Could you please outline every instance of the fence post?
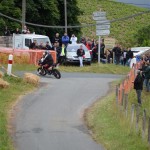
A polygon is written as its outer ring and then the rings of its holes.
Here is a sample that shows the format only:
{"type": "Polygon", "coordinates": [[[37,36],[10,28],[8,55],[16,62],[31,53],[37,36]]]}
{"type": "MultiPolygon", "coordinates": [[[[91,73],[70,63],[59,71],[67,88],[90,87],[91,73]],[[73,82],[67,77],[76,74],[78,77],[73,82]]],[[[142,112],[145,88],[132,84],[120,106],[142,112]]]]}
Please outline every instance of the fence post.
{"type": "Polygon", "coordinates": [[[116,103],[118,106],[118,85],[116,85],[116,103]]]}
{"type": "Polygon", "coordinates": [[[139,109],[139,105],[137,105],[136,110],[136,131],[138,131],[139,120],[139,116],[140,110],[139,109]]]}
{"type": "Polygon", "coordinates": [[[143,114],[142,127],[142,137],[144,140],[145,136],[146,126],[146,110],[144,108],[143,114]]]}
{"type": "Polygon", "coordinates": [[[128,94],[125,94],[125,101],[124,106],[125,112],[126,118],[128,114],[128,94]]]}
{"type": "Polygon", "coordinates": [[[115,64],[115,52],[113,52],[113,64],[115,64]]]}
{"type": "Polygon", "coordinates": [[[148,127],[148,142],[150,145],[150,118],[149,116],[148,127]]]}
{"type": "Polygon", "coordinates": [[[136,105],[132,104],[131,111],[131,127],[134,121],[134,112],[135,106],[136,105]]]}
{"type": "Polygon", "coordinates": [[[124,88],[123,86],[122,93],[122,97],[121,104],[123,107],[124,103],[124,99],[125,101],[124,96],[125,96],[124,93],[124,88]]]}

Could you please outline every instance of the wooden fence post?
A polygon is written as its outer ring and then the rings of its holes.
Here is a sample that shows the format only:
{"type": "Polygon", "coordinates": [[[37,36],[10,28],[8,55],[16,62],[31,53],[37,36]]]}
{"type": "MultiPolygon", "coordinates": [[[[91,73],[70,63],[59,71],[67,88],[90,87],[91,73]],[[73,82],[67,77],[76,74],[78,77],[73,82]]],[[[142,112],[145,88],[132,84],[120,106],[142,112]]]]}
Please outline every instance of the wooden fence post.
{"type": "Polygon", "coordinates": [[[120,86],[116,85],[116,103],[118,106],[118,87],[120,86]]]}
{"type": "Polygon", "coordinates": [[[138,131],[139,123],[139,116],[140,112],[139,105],[137,105],[136,110],[136,131],[138,131]]]}
{"type": "Polygon", "coordinates": [[[124,95],[125,97],[124,92],[124,87],[122,90],[122,95],[121,104],[123,107],[124,103],[124,95]]]}
{"type": "Polygon", "coordinates": [[[131,111],[131,127],[134,121],[134,112],[135,106],[136,105],[132,104],[131,111]]]}
{"type": "Polygon", "coordinates": [[[124,102],[124,107],[126,118],[128,114],[128,94],[125,94],[125,102],[124,100],[125,104],[124,102]]]}
{"type": "Polygon", "coordinates": [[[145,136],[146,126],[146,110],[144,109],[143,113],[142,126],[142,137],[144,140],[145,136]]]}
{"type": "Polygon", "coordinates": [[[150,145],[150,118],[149,116],[148,127],[148,142],[150,145]]]}

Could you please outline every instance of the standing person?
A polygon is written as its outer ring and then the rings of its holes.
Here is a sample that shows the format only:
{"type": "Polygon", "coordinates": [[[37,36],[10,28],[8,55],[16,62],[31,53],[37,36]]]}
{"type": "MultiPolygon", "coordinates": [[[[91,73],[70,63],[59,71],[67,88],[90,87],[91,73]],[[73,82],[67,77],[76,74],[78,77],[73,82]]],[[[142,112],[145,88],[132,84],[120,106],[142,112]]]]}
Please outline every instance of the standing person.
{"type": "Polygon", "coordinates": [[[62,36],[62,45],[63,43],[66,47],[68,45],[69,41],[69,37],[66,32],[65,34],[64,32],[64,36],[62,36]]]}
{"type": "Polygon", "coordinates": [[[16,34],[21,34],[20,30],[18,29],[20,28],[15,28],[17,29],[13,32],[16,34]]]}
{"type": "Polygon", "coordinates": [[[100,42],[100,58],[103,58],[104,56],[104,51],[105,47],[104,40],[103,38],[100,42]]]}
{"type": "Polygon", "coordinates": [[[80,47],[77,51],[77,55],[79,59],[80,65],[80,67],[83,67],[83,60],[85,53],[84,49],[83,51],[83,46],[81,44],[80,47]]]}
{"type": "Polygon", "coordinates": [[[38,47],[37,41],[35,39],[32,44],[31,42],[31,44],[29,48],[32,49],[37,49],[38,47]]]}
{"type": "Polygon", "coordinates": [[[10,31],[7,26],[6,26],[4,30],[4,36],[10,36],[10,31]]]}
{"type": "Polygon", "coordinates": [[[80,43],[84,43],[82,44],[86,45],[86,38],[85,37],[81,37],[80,42],[80,43]]]}
{"type": "Polygon", "coordinates": [[[77,44],[77,38],[73,33],[72,36],[70,40],[71,42],[71,44],[77,44]]]}
{"type": "Polygon", "coordinates": [[[61,44],[62,46],[61,39],[59,33],[56,33],[53,39],[52,38],[52,42],[53,46],[55,42],[59,42],[61,47],[61,44]]]}
{"type": "Polygon", "coordinates": [[[116,64],[117,66],[120,62],[121,53],[121,49],[119,45],[120,44],[116,44],[116,47],[113,48],[113,52],[115,53],[115,58],[116,64]]]}
{"type": "Polygon", "coordinates": [[[58,64],[61,64],[65,62],[66,56],[66,48],[64,44],[62,44],[62,46],[60,50],[60,55],[58,59],[58,64]]]}
{"type": "Polygon", "coordinates": [[[123,57],[123,64],[125,67],[127,60],[127,50],[125,48],[123,51],[123,55],[122,53],[123,57]]]}
{"type": "Polygon", "coordinates": [[[145,64],[145,68],[143,72],[145,76],[145,78],[144,82],[146,86],[146,91],[149,92],[150,90],[150,82],[149,84],[150,76],[150,64],[148,60],[145,64]]]}
{"type": "Polygon", "coordinates": [[[139,69],[137,72],[137,75],[134,81],[134,89],[136,90],[137,98],[139,104],[142,104],[141,97],[142,92],[143,88],[143,78],[139,69]]]}
{"type": "Polygon", "coordinates": [[[130,65],[131,60],[133,57],[133,51],[132,53],[131,48],[128,48],[127,57],[126,55],[127,59],[127,63],[129,67],[130,65]]]}
{"type": "Polygon", "coordinates": [[[51,50],[52,48],[49,43],[48,41],[47,41],[45,46],[46,50],[51,50]]]}

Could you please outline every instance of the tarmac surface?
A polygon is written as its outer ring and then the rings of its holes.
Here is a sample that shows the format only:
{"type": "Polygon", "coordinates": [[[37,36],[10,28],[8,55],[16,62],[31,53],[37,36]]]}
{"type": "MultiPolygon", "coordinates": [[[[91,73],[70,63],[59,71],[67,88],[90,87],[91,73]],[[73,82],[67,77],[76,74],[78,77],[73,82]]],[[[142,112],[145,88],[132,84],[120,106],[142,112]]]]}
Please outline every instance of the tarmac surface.
{"type": "Polygon", "coordinates": [[[118,75],[96,74],[88,73],[62,73],[62,78],[58,79],[52,78],[48,76],[41,78],[42,87],[36,91],[32,93],[25,96],[17,105],[17,109],[13,123],[15,131],[13,136],[14,144],[17,150],[102,150],[104,149],[102,145],[98,144],[92,139],[86,126],[84,123],[83,118],[84,110],[88,107],[99,98],[106,95],[109,89],[109,83],[113,81],[122,77],[118,75]]]}

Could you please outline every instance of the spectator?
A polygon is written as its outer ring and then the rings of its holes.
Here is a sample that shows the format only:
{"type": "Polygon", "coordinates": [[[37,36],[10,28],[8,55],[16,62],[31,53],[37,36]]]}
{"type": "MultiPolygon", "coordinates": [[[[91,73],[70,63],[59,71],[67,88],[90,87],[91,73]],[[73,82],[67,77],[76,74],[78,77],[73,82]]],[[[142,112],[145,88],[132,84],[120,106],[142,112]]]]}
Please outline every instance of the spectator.
{"type": "Polygon", "coordinates": [[[77,51],[77,55],[80,63],[80,67],[83,67],[83,59],[85,54],[85,50],[84,52],[83,48],[81,44],[80,47],[77,51]]]}
{"type": "Polygon", "coordinates": [[[32,44],[31,42],[31,44],[29,48],[32,49],[37,49],[38,48],[37,41],[35,39],[32,44]]]}
{"type": "Polygon", "coordinates": [[[47,41],[45,46],[46,50],[51,50],[52,49],[48,41],[47,41]]]}
{"type": "Polygon", "coordinates": [[[27,28],[26,34],[30,34],[30,30],[28,29],[27,28]]]}
{"type": "Polygon", "coordinates": [[[82,44],[86,45],[86,41],[85,37],[82,37],[80,41],[80,43],[84,43],[82,44]]]}
{"type": "Polygon", "coordinates": [[[104,52],[105,46],[103,38],[100,42],[100,58],[103,58],[104,56],[104,52]]]}
{"type": "Polygon", "coordinates": [[[60,56],[61,52],[61,48],[59,42],[56,42],[56,47],[57,59],[58,60],[60,56]]]}
{"type": "Polygon", "coordinates": [[[91,45],[91,41],[89,39],[86,43],[86,46],[89,51],[91,56],[92,56],[91,45]]]}
{"type": "Polygon", "coordinates": [[[140,71],[138,69],[137,74],[137,75],[134,81],[134,89],[136,90],[137,98],[139,104],[142,104],[141,97],[142,92],[143,88],[143,79],[140,71]]]}
{"type": "Polygon", "coordinates": [[[92,60],[95,61],[93,60],[98,60],[98,44],[96,42],[95,45],[92,50],[92,60]]]}
{"type": "Polygon", "coordinates": [[[4,30],[4,36],[10,36],[10,31],[7,26],[6,26],[4,30]]]}
{"type": "Polygon", "coordinates": [[[65,34],[64,32],[64,36],[62,36],[62,45],[63,43],[66,47],[68,45],[69,41],[69,37],[66,32],[65,34]]]}
{"type": "Polygon", "coordinates": [[[128,50],[124,49],[122,54],[123,60],[123,64],[125,67],[127,60],[127,51],[128,50]]]}
{"type": "Polygon", "coordinates": [[[128,48],[127,57],[126,55],[127,59],[127,63],[129,67],[130,65],[131,60],[133,57],[133,51],[132,53],[131,48],[128,48]]]}
{"type": "Polygon", "coordinates": [[[119,45],[120,44],[115,44],[117,45],[113,48],[112,52],[113,51],[115,55],[115,60],[117,66],[120,62],[121,50],[121,49],[119,45]]]}
{"type": "Polygon", "coordinates": [[[38,47],[38,49],[43,50],[47,49],[46,48],[43,43],[42,41],[38,47]]]}
{"type": "Polygon", "coordinates": [[[93,39],[92,38],[91,49],[91,51],[94,47],[95,45],[95,40],[93,39]]]}
{"type": "Polygon", "coordinates": [[[70,40],[72,44],[76,44],[77,42],[77,38],[73,33],[72,36],[70,40]]]}
{"type": "Polygon", "coordinates": [[[59,58],[58,59],[58,64],[61,64],[65,62],[66,56],[66,48],[64,44],[62,44],[62,45],[59,58]]]}
{"type": "Polygon", "coordinates": [[[144,67],[143,73],[145,74],[145,78],[144,82],[146,86],[146,91],[149,92],[150,90],[150,82],[149,84],[150,76],[150,64],[148,60],[145,64],[145,69],[144,67]]]}
{"type": "Polygon", "coordinates": [[[22,34],[27,34],[27,26],[25,25],[22,31],[22,34]]]}
{"type": "Polygon", "coordinates": [[[15,28],[17,29],[13,32],[16,34],[21,34],[20,30],[18,29],[20,28],[15,28]]]}
{"type": "Polygon", "coordinates": [[[55,42],[59,42],[61,47],[61,44],[62,46],[60,35],[59,37],[59,33],[56,33],[55,37],[52,39],[52,44],[54,45],[55,42]]]}

